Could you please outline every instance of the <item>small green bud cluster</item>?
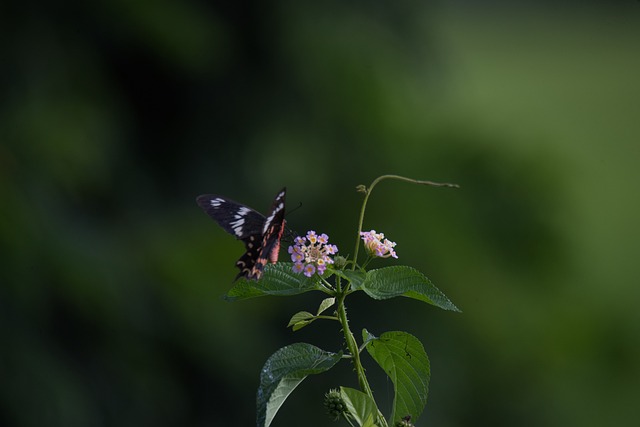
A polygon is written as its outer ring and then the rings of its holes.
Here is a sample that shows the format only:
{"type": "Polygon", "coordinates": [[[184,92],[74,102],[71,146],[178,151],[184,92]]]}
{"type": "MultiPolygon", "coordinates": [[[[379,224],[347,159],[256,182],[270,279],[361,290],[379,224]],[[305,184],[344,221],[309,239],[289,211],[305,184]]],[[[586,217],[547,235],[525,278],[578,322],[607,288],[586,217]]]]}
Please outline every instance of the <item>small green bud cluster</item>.
{"type": "Polygon", "coordinates": [[[331,389],[328,393],[325,394],[324,405],[330,418],[334,421],[338,421],[342,415],[345,415],[346,411],[346,406],[342,397],[339,390],[335,389],[331,389]]]}
{"type": "Polygon", "coordinates": [[[399,421],[395,423],[395,427],[414,427],[414,424],[411,423],[411,417],[412,416],[408,415],[404,417],[399,421]]]}

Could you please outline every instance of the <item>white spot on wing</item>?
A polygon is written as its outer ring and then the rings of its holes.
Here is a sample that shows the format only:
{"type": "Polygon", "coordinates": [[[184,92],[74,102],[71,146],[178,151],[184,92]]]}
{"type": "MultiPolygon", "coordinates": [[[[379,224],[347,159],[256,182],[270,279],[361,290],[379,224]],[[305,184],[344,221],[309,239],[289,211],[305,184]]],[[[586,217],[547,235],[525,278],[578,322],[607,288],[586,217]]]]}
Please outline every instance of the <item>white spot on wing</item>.
{"type": "Polygon", "coordinates": [[[220,207],[224,202],[225,204],[225,200],[220,198],[215,198],[210,201],[210,205],[215,208],[216,208],[220,207]]]}
{"type": "Polygon", "coordinates": [[[238,211],[235,216],[235,218],[240,218],[245,216],[252,211],[250,210],[252,209],[245,207],[240,207],[238,211]]]}
{"type": "Polygon", "coordinates": [[[266,218],[263,228],[263,234],[265,234],[276,214],[280,212],[284,207],[284,203],[281,202],[273,211],[270,216],[266,218]]]}
{"type": "Polygon", "coordinates": [[[244,207],[240,207],[234,216],[235,220],[229,223],[233,230],[235,234],[239,237],[244,234],[243,227],[245,223],[245,217],[252,211],[250,208],[242,206],[244,207]]]}
{"type": "MultiPolygon", "coordinates": [[[[242,229],[245,222],[245,218],[241,217],[240,218],[234,221],[230,222],[231,227],[233,228],[234,232],[237,236],[241,236],[243,233],[242,229]]],[[[237,214],[235,218],[238,218],[237,214]]]]}

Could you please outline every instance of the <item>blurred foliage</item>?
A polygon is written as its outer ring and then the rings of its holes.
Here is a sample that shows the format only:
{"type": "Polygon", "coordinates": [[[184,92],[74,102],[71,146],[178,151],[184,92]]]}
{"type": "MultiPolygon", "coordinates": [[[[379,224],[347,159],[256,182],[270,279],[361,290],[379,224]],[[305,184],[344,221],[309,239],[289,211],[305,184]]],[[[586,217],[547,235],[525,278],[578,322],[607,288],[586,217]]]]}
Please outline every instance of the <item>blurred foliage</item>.
{"type": "MultiPolygon", "coordinates": [[[[640,200],[637,192],[640,131],[639,3],[512,3],[324,2],[91,1],[62,2],[14,1],[0,5],[2,64],[0,68],[0,245],[0,426],[253,425],[259,370],[269,354],[288,343],[307,340],[333,352],[341,346],[338,332],[320,322],[294,334],[284,327],[292,313],[318,306],[312,295],[293,299],[264,298],[230,305],[219,298],[230,286],[242,245],[216,227],[194,204],[199,193],[219,193],[266,211],[276,190],[287,185],[289,209],[303,205],[287,217],[292,230],[326,232],[345,254],[352,251],[360,197],[353,189],[384,173],[459,183],[461,190],[422,188],[400,183],[380,184],[370,201],[365,227],[380,230],[396,242],[401,263],[419,268],[463,310],[463,314],[444,313],[407,300],[378,301],[355,297],[349,313],[355,330],[366,327],[375,334],[404,328],[424,342],[432,364],[431,396],[420,422],[443,427],[469,425],[632,425],[638,419],[640,340],[638,269],[640,200]]],[[[284,406],[273,425],[324,426],[323,393],[354,376],[346,365],[326,377],[309,380],[284,406]]],[[[382,402],[393,394],[382,375],[373,386],[382,402]]]]}

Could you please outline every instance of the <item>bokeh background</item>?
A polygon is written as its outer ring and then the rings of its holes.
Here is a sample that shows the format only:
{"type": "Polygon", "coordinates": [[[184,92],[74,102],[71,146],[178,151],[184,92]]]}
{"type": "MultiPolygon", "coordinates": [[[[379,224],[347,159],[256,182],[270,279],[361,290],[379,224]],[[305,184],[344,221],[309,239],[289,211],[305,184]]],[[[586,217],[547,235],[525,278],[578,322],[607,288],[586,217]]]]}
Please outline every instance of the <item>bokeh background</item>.
{"type": "MultiPolygon", "coordinates": [[[[287,185],[289,210],[288,225],[300,234],[311,228],[328,234],[344,255],[352,254],[361,196],[354,188],[386,173],[461,184],[458,190],[422,187],[385,180],[371,196],[365,223],[398,242],[396,262],[419,268],[464,311],[459,315],[406,299],[378,302],[354,294],[349,311],[354,330],[407,330],[423,342],[432,362],[430,397],[418,426],[633,426],[640,420],[640,262],[640,167],[640,3],[634,0],[541,2],[296,1],[210,2],[202,0],[111,1],[4,2],[0,7],[2,65],[0,69],[0,426],[194,426],[255,425],[255,393],[262,364],[279,347],[302,340],[335,351],[343,344],[334,324],[317,323],[296,333],[284,328],[292,313],[315,308],[324,295],[258,299],[230,304],[220,298],[229,287],[243,246],[215,225],[195,204],[197,194],[217,192],[266,212],[277,190],[287,185]]],[[[283,406],[273,425],[330,426],[322,405],[323,392],[340,385],[358,387],[346,362],[327,374],[307,379],[283,406]]],[[[378,400],[388,407],[393,386],[367,361],[378,400]]]]}

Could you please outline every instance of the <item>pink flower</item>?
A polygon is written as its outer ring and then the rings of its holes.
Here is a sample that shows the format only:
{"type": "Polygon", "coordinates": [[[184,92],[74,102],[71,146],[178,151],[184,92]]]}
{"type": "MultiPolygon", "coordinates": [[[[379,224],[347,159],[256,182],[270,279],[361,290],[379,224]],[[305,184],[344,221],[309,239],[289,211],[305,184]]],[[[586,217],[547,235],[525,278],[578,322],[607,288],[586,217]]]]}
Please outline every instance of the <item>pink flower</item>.
{"type": "Polygon", "coordinates": [[[394,248],[397,244],[385,238],[383,233],[377,233],[374,229],[367,232],[361,232],[361,238],[363,239],[365,247],[370,256],[385,258],[391,257],[398,258],[394,248]]]}

